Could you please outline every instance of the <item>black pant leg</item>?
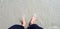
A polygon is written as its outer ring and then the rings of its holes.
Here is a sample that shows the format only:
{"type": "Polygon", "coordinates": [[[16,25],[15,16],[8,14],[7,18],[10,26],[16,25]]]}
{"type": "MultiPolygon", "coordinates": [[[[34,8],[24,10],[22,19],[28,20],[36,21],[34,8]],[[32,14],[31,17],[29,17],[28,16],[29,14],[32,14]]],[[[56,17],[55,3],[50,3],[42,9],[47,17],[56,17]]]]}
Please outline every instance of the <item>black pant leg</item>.
{"type": "Polygon", "coordinates": [[[28,25],[30,26],[26,29],[42,29],[44,28],[37,26],[39,25],[33,24],[32,25],[28,25]]]}
{"type": "Polygon", "coordinates": [[[20,25],[14,25],[8,28],[9,29],[24,29],[24,27],[20,25]]]}

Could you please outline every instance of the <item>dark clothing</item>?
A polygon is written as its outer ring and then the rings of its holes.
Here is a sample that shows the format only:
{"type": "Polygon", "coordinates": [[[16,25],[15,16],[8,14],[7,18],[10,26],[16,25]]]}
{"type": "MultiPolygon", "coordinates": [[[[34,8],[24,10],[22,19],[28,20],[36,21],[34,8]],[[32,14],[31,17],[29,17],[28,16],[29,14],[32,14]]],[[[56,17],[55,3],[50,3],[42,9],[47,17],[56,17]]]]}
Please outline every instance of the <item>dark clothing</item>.
{"type": "Polygon", "coordinates": [[[30,26],[26,29],[42,29],[44,28],[37,26],[39,25],[33,24],[32,25],[28,25],[30,26]]]}
{"type": "MultiPolygon", "coordinates": [[[[37,26],[39,25],[34,24],[33,25],[29,25],[27,29],[42,29],[44,28],[37,26]]],[[[9,28],[7,29],[25,29],[23,26],[19,25],[14,25],[9,28]]]]}
{"type": "Polygon", "coordinates": [[[20,25],[14,25],[9,28],[7,29],[24,29],[24,27],[20,25]]]}

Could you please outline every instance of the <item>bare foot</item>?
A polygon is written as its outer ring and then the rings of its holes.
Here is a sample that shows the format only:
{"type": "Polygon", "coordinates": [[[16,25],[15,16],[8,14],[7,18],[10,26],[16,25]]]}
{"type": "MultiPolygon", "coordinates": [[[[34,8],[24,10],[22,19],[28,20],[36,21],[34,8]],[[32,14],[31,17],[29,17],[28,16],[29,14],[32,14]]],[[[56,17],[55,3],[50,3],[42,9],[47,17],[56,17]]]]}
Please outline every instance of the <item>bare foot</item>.
{"type": "Polygon", "coordinates": [[[22,17],[21,24],[24,28],[26,25],[25,17],[22,17]]]}
{"type": "Polygon", "coordinates": [[[29,25],[35,24],[36,20],[36,15],[33,15],[30,21],[29,25]]]}

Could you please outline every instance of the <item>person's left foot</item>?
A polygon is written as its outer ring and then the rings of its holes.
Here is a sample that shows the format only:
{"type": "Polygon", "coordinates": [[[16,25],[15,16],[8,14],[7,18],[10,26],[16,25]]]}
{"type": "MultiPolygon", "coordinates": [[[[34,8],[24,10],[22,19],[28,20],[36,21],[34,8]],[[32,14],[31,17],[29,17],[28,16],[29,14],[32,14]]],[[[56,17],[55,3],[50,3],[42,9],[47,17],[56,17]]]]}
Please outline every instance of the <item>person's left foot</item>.
{"type": "Polygon", "coordinates": [[[24,28],[26,25],[25,17],[22,17],[21,24],[24,28]]]}

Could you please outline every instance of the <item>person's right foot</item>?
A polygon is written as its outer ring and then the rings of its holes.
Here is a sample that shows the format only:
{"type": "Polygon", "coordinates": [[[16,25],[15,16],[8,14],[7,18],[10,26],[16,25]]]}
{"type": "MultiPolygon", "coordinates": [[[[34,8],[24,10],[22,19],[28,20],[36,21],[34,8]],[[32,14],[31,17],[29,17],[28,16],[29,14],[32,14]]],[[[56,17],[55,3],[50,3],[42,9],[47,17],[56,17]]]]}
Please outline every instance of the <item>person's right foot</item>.
{"type": "Polygon", "coordinates": [[[29,25],[35,24],[36,22],[36,15],[33,15],[30,21],[29,25]]]}

